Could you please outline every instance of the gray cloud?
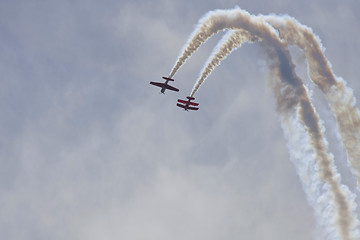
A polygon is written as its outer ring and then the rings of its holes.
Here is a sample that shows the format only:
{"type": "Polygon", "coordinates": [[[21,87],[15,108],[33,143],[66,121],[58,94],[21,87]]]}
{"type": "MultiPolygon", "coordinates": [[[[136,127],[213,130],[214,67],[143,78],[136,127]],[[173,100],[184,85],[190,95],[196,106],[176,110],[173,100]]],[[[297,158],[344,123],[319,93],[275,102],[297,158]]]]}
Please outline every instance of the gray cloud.
{"type": "Polygon", "coordinates": [[[166,0],[153,2],[133,1],[78,2],[4,1],[0,3],[0,68],[2,73],[0,95],[0,175],[0,238],[5,239],[125,239],[201,238],[216,239],[311,239],[315,228],[311,209],[307,204],[294,168],[290,162],[276,113],[273,96],[267,91],[265,80],[267,71],[263,64],[264,54],[257,45],[246,45],[231,56],[211,76],[197,94],[200,105],[199,113],[185,113],[175,108],[175,100],[188,94],[215,42],[209,42],[184,67],[174,80],[181,93],[161,95],[147,83],[168,73],[195,23],[207,11],[216,8],[232,7],[236,4],[253,13],[288,13],[315,29],[327,49],[326,53],[337,74],[345,78],[358,96],[359,88],[357,63],[359,59],[357,44],[359,36],[357,9],[360,5],[352,1],[332,2],[321,8],[327,0],[319,3],[279,1],[269,3],[228,1],[197,1],[192,4],[166,0]]]}

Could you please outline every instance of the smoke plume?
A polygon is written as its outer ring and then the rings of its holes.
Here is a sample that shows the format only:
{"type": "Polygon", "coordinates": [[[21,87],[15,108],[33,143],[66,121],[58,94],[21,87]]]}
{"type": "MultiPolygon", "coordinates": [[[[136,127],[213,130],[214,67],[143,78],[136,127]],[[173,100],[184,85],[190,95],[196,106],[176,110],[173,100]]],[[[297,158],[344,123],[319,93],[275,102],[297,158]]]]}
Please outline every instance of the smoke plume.
{"type": "MultiPolygon", "coordinates": [[[[193,96],[201,84],[216,66],[230,53],[237,48],[245,41],[251,39],[261,39],[269,57],[270,78],[277,102],[277,107],[288,144],[291,157],[294,162],[310,203],[314,208],[318,221],[318,225],[324,227],[326,239],[359,239],[359,234],[356,228],[358,222],[355,210],[354,196],[347,187],[341,184],[341,179],[334,164],[333,155],[328,153],[328,145],[324,135],[324,128],[308,96],[307,91],[301,80],[296,74],[287,46],[288,41],[284,42],[281,35],[261,16],[253,16],[242,10],[237,8],[232,10],[219,10],[211,12],[202,20],[192,38],[184,48],[193,51],[184,51],[180,57],[172,73],[176,72],[184,61],[204,42],[212,35],[223,29],[237,29],[238,31],[232,32],[223,39],[220,46],[213,53],[208,62],[204,67],[199,79],[195,85],[191,95],[193,96]],[[297,146],[304,146],[306,151],[302,152],[297,146]],[[317,169],[308,172],[304,166],[308,168],[317,169]],[[207,36],[202,39],[198,36],[207,36]]],[[[309,70],[312,74],[321,76],[318,80],[320,88],[331,96],[336,96],[337,91],[333,87],[338,82],[330,80],[324,84],[323,78],[328,74],[326,62],[316,62],[316,58],[312,58],[316,63],[313,71],[309,70]]]]}
{"type": "MultiPolygon", "coordinates": [[[[186,61],[201,45],[203,43],[208,40],[211,36],[219,31],[223,30],[224,28],[221,23],[218,19],[222,17],[220,13],[210,12],[198,21],[197,26],[191,35],[187,43],[184,47],[181,54],[170,73],[168,78],[172,78],[179,69],[186,61]]],[[[225,14],[227,13],[222,13],[225,14]]]]}
{"type": "Polygon", "coordinates": [[[279,17],[277,16],[265,16],[266,20],[279,31],[281,38],[291,45],[296,45],[304,51],[308,64],[308,72],[311,79],[320,89],[324,94],[327,99],[331,109],[335,116],[342,143],[346,151],[353,170],[358,182],[358,188],[360,185],[360,116],[359,111],[355,105],[356,101],[351,89],[346,86],[346,82],[342,79],[336,76],[333,72],[330,64],[324,54],[324,50],[319,39],[310,28],[301,24],[296,20],[288,16],[279,17]]]}
{"type": "Polygon", "coordinates": [[[250,34],[246,31],[240,30],[230,30],[220,41],[215,48],[212,55],[208,60],[203,69],[199,78],[194,86],[190,96],[193,97],[195,93],[208,76],[213,71],[215,67],[219,65],[221,61],[225,59],[231,52],[235,50],[239,47],[245,42],[252,42],[256,40],[253,36],[253,39],[250,34]]]}

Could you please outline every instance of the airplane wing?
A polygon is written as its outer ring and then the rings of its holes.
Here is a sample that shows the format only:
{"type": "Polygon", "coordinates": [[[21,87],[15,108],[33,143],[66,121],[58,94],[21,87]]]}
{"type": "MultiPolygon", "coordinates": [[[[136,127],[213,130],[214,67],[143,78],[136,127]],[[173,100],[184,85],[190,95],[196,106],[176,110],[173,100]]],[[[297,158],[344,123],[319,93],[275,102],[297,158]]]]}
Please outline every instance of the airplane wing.
{"type": "MultiPolygon", "coordinates": [[[[183,100],[179,99],[178,100],[179,103],[187,104],[188,101],[183,100]]],[[[198,103],[190,102],[189,101],[189,105],[198,106],[199,104],[198,103]]]]}
{"type": "Polygon", "coordinates": [[[162,88],[165,84],[164,83],[156,82],[150,82],[150,84],[157,86],[162,88]]]}
{"type": "Polygon", "coordinates": [[[185,109],[187,108],[185,106],[178,103],[177,106],[185,109]]]}
{"type": "Polygon", "coordinates": [[[180,90],[176,88],[169,85],[167,85],[166,88],[167,89],[178,92],[180,90]]]}
{"type": "Polygon", "coordinates": [[[178,103],[177,106],[185,109],[186,110],[197,110],[200,108],[194,107],[187,107],[183,105],[178,103]]]}

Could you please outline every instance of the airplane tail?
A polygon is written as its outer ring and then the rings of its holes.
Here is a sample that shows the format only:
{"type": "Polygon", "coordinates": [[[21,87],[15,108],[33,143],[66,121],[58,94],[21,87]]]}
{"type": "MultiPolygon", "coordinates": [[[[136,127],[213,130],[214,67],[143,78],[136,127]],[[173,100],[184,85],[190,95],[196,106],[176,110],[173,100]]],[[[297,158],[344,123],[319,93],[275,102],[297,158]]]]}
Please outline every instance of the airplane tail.
{"type": "Polygon", "coordinates": [[[174,79],[166,77],[161,77],[164,79],[170,81],[174,81],[174,79]]]}

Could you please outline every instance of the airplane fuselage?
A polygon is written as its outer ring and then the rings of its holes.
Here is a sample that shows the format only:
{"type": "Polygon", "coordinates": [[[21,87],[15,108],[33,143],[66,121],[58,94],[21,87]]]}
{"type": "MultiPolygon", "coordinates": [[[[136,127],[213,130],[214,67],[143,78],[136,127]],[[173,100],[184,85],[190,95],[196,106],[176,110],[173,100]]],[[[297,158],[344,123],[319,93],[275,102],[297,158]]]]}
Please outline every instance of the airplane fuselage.
{"type": "Polygon", "coordinates": [[[187,111],[188,111],[188,109],[190,105],[191,100],[189,100],[185,103],[184,110],[187,111]]]}
{"type": "Polygon", "coordinates": [[[165,89],[166,91],[169,80],[166,80],[163,87],[162,86],[161,93],[165,94],[165,89]]]}
{"type": "Polygon", "coordinates": [[[185,105],[185,110],[189,111],[187,109],[189,108],[191,101],[195,99],[194,97],[187,97],[188,99],[185,105]]]}

